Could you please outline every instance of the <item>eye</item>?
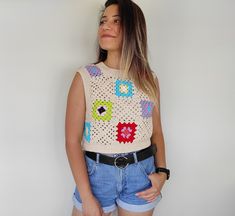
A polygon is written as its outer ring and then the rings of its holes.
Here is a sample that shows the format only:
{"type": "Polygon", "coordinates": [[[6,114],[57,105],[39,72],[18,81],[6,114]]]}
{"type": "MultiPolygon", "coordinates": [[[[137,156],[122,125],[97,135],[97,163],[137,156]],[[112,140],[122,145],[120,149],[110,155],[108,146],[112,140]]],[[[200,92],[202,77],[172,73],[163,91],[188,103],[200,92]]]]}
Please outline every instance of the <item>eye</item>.
{"type": "Polygon", "coordinates": [[[114,23],[119,24],[120,23],[120,19],[116,19],[115,18],[114,23]]]}
{"type": "Polygon", "coordinates": [[[101,20],[99,24],[101,25],[105,23],[106,21],[105,20],[101,20]]]}

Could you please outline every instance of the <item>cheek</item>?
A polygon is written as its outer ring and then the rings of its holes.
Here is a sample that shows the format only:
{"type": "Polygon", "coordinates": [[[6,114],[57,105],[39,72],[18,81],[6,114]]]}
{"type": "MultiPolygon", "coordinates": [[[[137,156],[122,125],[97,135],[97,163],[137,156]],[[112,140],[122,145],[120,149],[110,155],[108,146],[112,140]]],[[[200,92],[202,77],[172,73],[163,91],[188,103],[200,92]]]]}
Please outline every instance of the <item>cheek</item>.
{"type": "Polygon", "coordinates": [[[122,43],[123,39],[123,35],[121,30],[119,33],[119,38],[118,36],[120,43],[122,43]]]}
{"type": "Polygon", "coordinates": [[[122,39],[123,35],[122,37],[122,31],[120,27],[116,27],[115,32],[115,33],[118,37],[118,38],[122,39]]]}
{"type": "Polygon", "coordinates": [[[101,27],[99,27],[98,30],[97,35],[98,33],[98,37],[100,37],[102,30],[101,32],[101,27]]]}
{"type": "Polygon", "coordinates": [[[115,26],[114,30],[117,35],[122,33],[121,28],[120,26],[115,26]]]}

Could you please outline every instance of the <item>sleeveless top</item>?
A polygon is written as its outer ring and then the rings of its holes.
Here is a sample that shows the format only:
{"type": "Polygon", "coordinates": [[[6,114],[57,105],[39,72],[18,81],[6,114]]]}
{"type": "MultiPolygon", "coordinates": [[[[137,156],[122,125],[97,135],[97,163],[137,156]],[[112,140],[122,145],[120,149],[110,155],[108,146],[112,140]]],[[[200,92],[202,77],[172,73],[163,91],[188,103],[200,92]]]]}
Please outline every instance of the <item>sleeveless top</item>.
{"type": "Polygon", "coordinates": [[[84,126],[84,130],[81,144],[83,150],[102,153],[106,154],[111,153],[126,153],[140,150],[151,145],[150,137],[151,138],[153,129],[152,120],[152,112],[155,104],[150,99],[147,94],[137,89],[132,81],[128,79],[120,79],[121,70],[110,68],[102,62],[98,62],[100,63],[81,66],[77,71],[81,76],[84,86],[86,106],[86,112],[84,126]]]}

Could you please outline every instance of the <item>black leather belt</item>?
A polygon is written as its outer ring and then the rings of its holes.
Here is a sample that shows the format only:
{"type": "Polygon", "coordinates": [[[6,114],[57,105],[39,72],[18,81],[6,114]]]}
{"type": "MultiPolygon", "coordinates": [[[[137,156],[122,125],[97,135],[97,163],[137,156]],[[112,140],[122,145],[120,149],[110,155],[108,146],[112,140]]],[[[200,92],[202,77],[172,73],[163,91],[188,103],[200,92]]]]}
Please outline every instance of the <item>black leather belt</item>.
{"type": "MultiPolygon", "coordinates": [[[[127,154],[129,155],[113,157],[99,153],[99,162],[102,163],[110,165],[113,165],[119,168],[125,168],[130,164],[135,163],[134,154],[135,152],[129,154],[127,154]]],[[[141,161],[153,155],[154,155],[154,150],[153,145],[150,145],[150,146],[144,149],[137,151],[136,150],[137,161],[141,161]]],[[[97,155],[98,153],[95,152],[85,151],[85,154],[90,158],[96,161],[97,155]]]]}

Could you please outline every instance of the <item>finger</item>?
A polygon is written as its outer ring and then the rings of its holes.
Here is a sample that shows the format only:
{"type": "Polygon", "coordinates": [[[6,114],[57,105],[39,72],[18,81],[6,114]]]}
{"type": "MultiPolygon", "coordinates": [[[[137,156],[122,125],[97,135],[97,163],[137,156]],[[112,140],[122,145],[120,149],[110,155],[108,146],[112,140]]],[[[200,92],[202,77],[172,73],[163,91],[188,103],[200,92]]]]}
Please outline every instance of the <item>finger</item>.
{"type": "Polygon", "coordinates": [[[158,196],[160,193],[161,192],[156,192],[146,195],[138,196],[146,199],[150,199],[149,198],[158,196]]]}
{"type": "Polygon", "coordinates": [[[146,201],[148,202],[152,202],[156,200],[157,198],[157,196],[156,196],[153,198],[146,201]]]}
{"type": "Polygon", "coordinates": [[[160,192],[158,193],[150,199],[148,199],[148,202],[152,202],[152,201],[156,200],[156,197],[157,199],[160,194],[160,192]]]}
{"type": "Polygon", "coordinates": [[[147,190],[136,193],[137,196],[147,195],[153,193],[157,191],[157,189],[152,187],[148,189],[147,190]]]}
{"type": "Polygon", "coordinates": [[[147,195],[143,195],[137,196],[140,198],[147,199],[145,200],[151,199],[159,195],[159,192],[155,192],[157,193],[152,193],[147,195]]]}
{"type": "Polygon", "coordinates": [[[156,200],[157,196],[155,196],[152,198],[147,200],[147,202],[154,202],[152,201],[156,200]]]}
{"type": "Polygon", "coordinates": [[[144,196],[138,197],[146,200],[150,200],[156,197],[156,195],[154,194],[150,194],[152,195],[144,196]]]}

